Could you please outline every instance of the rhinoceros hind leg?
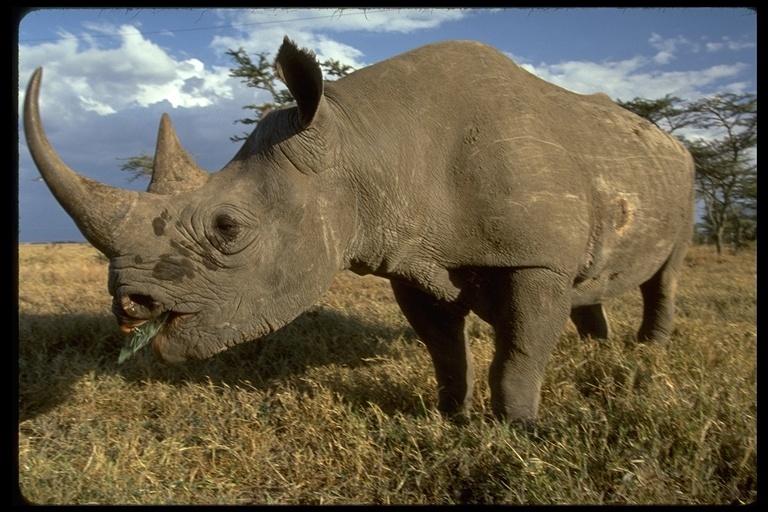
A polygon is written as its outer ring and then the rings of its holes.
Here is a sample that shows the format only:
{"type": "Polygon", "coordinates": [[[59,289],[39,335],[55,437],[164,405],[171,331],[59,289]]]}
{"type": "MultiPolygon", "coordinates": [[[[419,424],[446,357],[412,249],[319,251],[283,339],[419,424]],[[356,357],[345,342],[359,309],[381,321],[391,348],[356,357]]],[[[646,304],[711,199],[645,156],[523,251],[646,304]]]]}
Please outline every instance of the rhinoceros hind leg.
{"type": "Polygon", "coordinates": [[[462,422],[468,417],[471,407],[474,372],[465,327],[465,318],[470,310],[453,307],[412,286],[392,281],[391,284],[396,300],[408,321],[425,344],[431,356],[435,370],[438,387],[438,408],[444,416],[462,422]]]}
{"type": "Polygon", "coordinates": [[[571,318],[577,329],[578,333],[581,338],[586,339],[588,336],[594,339],[607,339],[610,334],[610,328],[604,308],[602,304],[591,305],[576,307],[571,310],[571,318]]]}
{"type": "Polygon", "coordinates": [[[643,320],[637,336],[639,342],[654,342],[663,344],[669,341],[672,330],[672,325],[675,308],[675,297],[677,289],[677,278],[687,250],[687,244],[675,249],[669,258],[654,276],[640,286],[643,299],[643,320]]]}
{"type": "Polygon", "coordinates": [[[535,423],[540,399],[540,391],[548,359],[568,321],[570,310],[571,279],[567,276],[542,268],[513,269],[499,280],[494,295],[499,300],[490,320],[496,335],[495,353],[489,371],[492,410],[496,416],[512,423],[529,426],[535,423]]]}

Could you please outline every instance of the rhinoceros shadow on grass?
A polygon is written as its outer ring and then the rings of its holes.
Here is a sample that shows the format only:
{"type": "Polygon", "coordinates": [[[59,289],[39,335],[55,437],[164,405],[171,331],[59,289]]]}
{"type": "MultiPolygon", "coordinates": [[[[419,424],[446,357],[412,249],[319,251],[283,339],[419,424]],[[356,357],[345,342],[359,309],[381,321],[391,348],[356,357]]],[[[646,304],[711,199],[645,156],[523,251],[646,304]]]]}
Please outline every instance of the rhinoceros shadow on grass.
{"type": "Polygon", "coordinates": [[[328,364],[339,364],[353,369],[364,363],[364,359],[385,356],[388,352],[388,341],[400,337],[410,341],[416,341],[415,333],[408,327],[391,327],[326,307],[310,309],[283,328],[260,339],[239,345],[212,358],[179,365],[166,365],[158,361],[148,352],[141,352],[122,365],[116,364],[120,348],[125,342],[125,336],[114,329],[114,318],[105,315],[73,314],[65,316],[19,313],[19,322],[37,333],[35,340],[21,339],[19,358],[19,421],[30,419],[61,404],[74,393],[73,386],[85,374],[106,375],[120,374],[127,382],[141,383],[147,380],[166,382],[178,386],[193,383],[209,382],[215,385],[241,386],[245,383],[257,390],[268,389],[275,380],[287,379],[328,364]]]}
{"type": "Polygon", "coordinates": [[[225,168],[210,174],[199,168],[180,144],[167,115],[161,119],[152,180],[146,192],[123,190],[87,179],[71,169],[55,154],[43,130],[38,102],[43,70],[34,72],[25,98],[24,123],[29,150],[48,187],[90,242],[110,259],[109,284],[113,311],[123,331],[166,319],[151,345],[156,355],[169,362],[203,359],[278,330],[315,304],[342,269],[389,279],[399,307],[431,354],[438,386],[438,409],[450,418],[467,418],[472,408],[474,373],[465,324],[471,311],[494,328],[496,350],[488,371],[492,410],[499,419],[527,424],[536,422],[546,364],[570,318],[582,336],[607,337],[610,331],[602,304],[628,291],[640,291],[645,305],[637,336],[640,341],[666,343],[672,331],[678,275],[693,232],[694,166],[691,155],[677,139],[616,104],[605,94],[580,95],[542,80],[517,65],[500,51],[474,41],[448,41],[427,45],[357,71],[334,82],[325,82],[315,54],[285,38],[276,56],[275,69],[297,104],[268,112],[225,168]]]}
{"type": "Polygon", "coordinates": [[[27,311],[20,311],[18,315],[19,334],[18,343],[18,402],[19,422],[50,410],[67,399],[73,392],[72,387],[84,375],[90,372],[99,373],[103,367],[103,359],[123,341],[123,337],[114,328],[114,320],[108,316],[78,312],[64,315],[31,313],[27,311]]]}
{"type": "MultiPolygon", "coordinates": [[[[288,378],[303,374],[310,369],[332,364],[353,368],[363,364],[365,359],[387,355],[387,342],[401,336],[416,340],[411,328],[394,329],[328,308],[319,308],[303,313],[288,325],[259,339],[239,345],[210,359],[188,362],[182,365],[167,366],[152,360],[151,354],[144,354],[157,373],[155,377],[177,384],[187,381],[196,382],[211,381],[232,386],[248,382],[256,389],[267,389],[271,381],[288,378]]],[[[144,369],[137,369],[136,374],[126,363],[120,372],[128,378],[139,378],[144,369]]]]}

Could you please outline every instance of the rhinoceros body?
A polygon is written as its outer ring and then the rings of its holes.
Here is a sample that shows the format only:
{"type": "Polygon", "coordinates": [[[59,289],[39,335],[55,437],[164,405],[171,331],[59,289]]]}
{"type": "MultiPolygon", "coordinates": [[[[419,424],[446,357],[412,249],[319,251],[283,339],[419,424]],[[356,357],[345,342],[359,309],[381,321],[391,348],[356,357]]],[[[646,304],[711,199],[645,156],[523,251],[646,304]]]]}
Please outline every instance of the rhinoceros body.
{"type": "Polygon", "coordinates": [[[37,106],[40,70],[33,76],[25,103],[25,127],[31,152],[46,182],[90,242],[110,258],[109,288],[117,321],[125,332],[167,311],[170,319],[152,344],[156,354],[167,362],[208,357],[238,343],[261,337],[292,320],[321,296],[341,269],[390,278],[396,301],[434,359],[440,411],[463,418],[470,411],[473,374],[464,322],[471,310],[494,327],[496,348],[489,375],[494,413],[511,421],[532,422],[536,418],[545,363],[570,317],[582,336],[606,337],[609,332],[602,302],[639,286],[645,306],[638,339],[664,342],[670,337],[677,278],[691,234],[693,210],[693,163],[680,142],[601,95],[577,95],[533,76],[490,47],[475,42],[445,42],[426,46],[355,72],[335,82],[325,84],[314,55],[285,39],[276,58],[276,71],[297,100],[297,106],[274,111],[265,116],[233,159],[221,170],[210,175],[198,168],[182,149],[166,116],[161,121],[153,178],[147,192],[123,191],[83,178],[60,161],[45,139],[37,106]]]}

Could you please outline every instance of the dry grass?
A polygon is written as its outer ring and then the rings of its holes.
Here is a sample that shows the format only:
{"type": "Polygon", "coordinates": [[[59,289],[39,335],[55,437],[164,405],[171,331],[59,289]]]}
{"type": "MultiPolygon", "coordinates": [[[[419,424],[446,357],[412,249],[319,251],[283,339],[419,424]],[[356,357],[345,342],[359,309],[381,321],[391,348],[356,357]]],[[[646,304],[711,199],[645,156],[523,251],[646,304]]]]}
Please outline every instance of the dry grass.
{"type": "Polygon", "coordinates": [[[421,504],[476,503],[685,504],[753,502],[757,498],[756,425],[756,253],[717,257],[709,247],[693,248],[680,289],[679,312],[672,343],[666,348],[632,343],[640,312],[639,293],[609,303],[615,334],[607,343],[581,342],[570,328],[552,359],[543,393],[540,432],[526,436],[489,418],[486,376],[492,346],[489,327],[473,317],[470,329],[478,373],[476,418],[463,428],[442,420],[435,412],[436,390],[429,356],[397,310],[385,280],[342,274],[318,304],[287,327],[262,340],[240,345],[210,360],[165,367],[145,350],[119,367],[116,359],[125,340],[110,314],[106,286],[107,262],[89,246],[73,244],[19,247],[19,370],[18,477],[21,496],[37,504],[313,504],[388,503],[421,504]]]}

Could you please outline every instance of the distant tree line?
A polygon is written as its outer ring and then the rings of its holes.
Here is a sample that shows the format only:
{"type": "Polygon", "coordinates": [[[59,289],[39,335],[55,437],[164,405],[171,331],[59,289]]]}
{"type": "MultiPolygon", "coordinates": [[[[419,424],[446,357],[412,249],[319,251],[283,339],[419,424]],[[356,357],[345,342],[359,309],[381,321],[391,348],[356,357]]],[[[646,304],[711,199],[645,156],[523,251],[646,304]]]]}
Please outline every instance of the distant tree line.
{"type": "MultiPolygon", "coordinates": [[[[654,100],[636,98],[626,102],[619,100],[618,104],[642,117],[681,140],[694,156],[696,170],[696,187],[697,197],[704,209],[702,220],[696,227],[696,236],[699,242],[715,243],[719,254],[727,243],[737,250],[757,237],[757,171],[756,156],[757,134],[757,98],[755,94],[717,94],[691,103],[670,95],[654,100]]],[[[292,104],[294,100],[289,91],[281,87],[268,52],[257,53],[253,58],[243,48],[226,52],[237,65],[230,69],[230,76],[240,78],[247,86],[268,92],[272,100],[257,104],[250,104],[242,107],[253,112],[253,116],[235,120],[237,124],[254,125],[270,110],[292,104]]],[[[131,174],[129,181],[146,176],[151,176],[154,156],[142,150],[140,155],[121,159],[120,169],[131,174]]],[[[325,77],[341,78],[355,69],[330,59],[321,63],[325,77]]],[[[245,140],[249,133],[229,137],[234,142],[245,140]]]]}

